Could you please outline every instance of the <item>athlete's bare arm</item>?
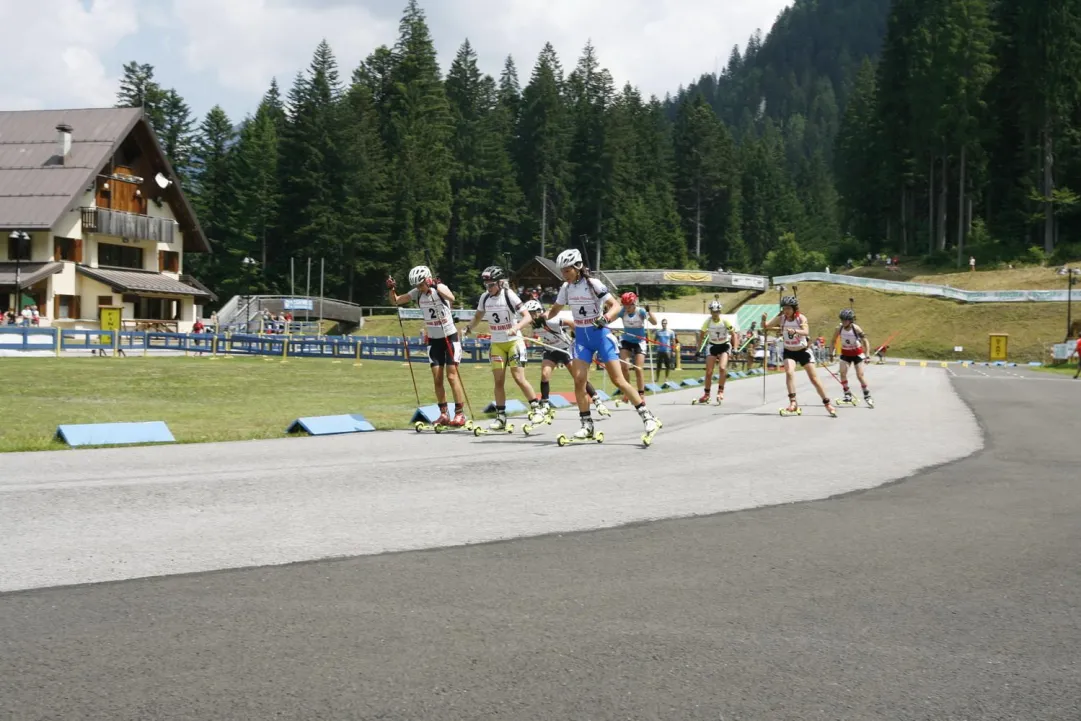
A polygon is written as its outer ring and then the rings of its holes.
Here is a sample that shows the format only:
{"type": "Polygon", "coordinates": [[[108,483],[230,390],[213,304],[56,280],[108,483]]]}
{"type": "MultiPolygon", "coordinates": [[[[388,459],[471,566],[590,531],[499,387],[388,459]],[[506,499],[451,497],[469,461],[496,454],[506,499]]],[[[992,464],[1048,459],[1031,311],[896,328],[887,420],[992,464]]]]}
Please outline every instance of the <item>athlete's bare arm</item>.
{"type": "Polygon", "coordinates": [[[546,319],[551,320],[557,316],[564,306],[556,303],[553,303],[549,308],[546,314],[546,319]]]}
{"type": "Polygon", "coordinates": [[[522,316],[521,320],[516,323],[512,332],[514,334],[518,333],[527,326],[531,325],[533,320],[532,314],[527,310],[521,308],[520,312],[522,316]]]}
{"type": "Polygon", "coordinates": [[[438,295],[449,302],[453,303],[455,300],[455,296],[446,285],[437,282],[435,289],[438,295]]]}
{"type": "Polygon", "coordinates": [[[477,310],[473,318],[466,326],[463,331],[464,335],[468,335],[472,333],[473,328],[480,323],[483,317],[483,311],[477,310]]]}

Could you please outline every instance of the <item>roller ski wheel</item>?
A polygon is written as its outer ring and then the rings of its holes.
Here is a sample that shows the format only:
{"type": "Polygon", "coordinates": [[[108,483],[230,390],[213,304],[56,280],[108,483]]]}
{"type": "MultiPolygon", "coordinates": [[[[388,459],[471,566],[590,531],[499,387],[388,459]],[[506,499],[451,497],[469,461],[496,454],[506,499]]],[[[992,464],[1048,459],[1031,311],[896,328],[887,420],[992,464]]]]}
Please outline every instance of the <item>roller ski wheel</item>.
{"type": "Polygon", "coordinates": [[[794,409],[790,407],[786,408],[779,409],[779,412],[782,417],[795,416],[802,416],[802,408],[798,407],[794,409]]]}
{"type": "Polygon", "coordinates": [[[699,398],[692,400],[691,403],[693,405],[704,405],[708,406],[710,403],[710,395],[708,391],[699,398]]]}
{"type": "MultiPolygon", "coordinates": [[[[596,410],[599,416],[604,417],[611,417],[611,412],[605,406],[601,405],[595,407],[596,410]]],[[[616,403],[617,407],[619,406],[618,400],[616,403]]]]}
{"type": "Polygon", "coordinates": [[[523,424],[522,429],[524,435],[528,436],[532,434],[536,429],[538,425],[550,425],[551,421],[544,421],[544,422],[535,424],[526,422],[528,423],[523,424]]]}
{"type": "Polygon", "coordinates": [[[422,422],[417,422],[414,424],[414,428],[417,433],[421,433],[427,426],[422,422]]]}
{"type": "Polygon", "coordinates": [[[583,443],[588,442],[603,443],[604,437],[603,432],[599,432],[590,437],[579,438],[574,436],[567,436],[562,434],[557,437],[557,443],[560,448],[574,443],[583,443]]]}
{"type": "Polygon", "coordinates": [[[854,407],[859,405],[859,401],[855,397],[848,399],[841,398],[839,399],[834,399],[833,403],[836,406],[849,406],[854,407]]]}
{"type": "Polygon", "coordinates": [[[864,401],[868,407],[869,408],[873,409],[875,406],[875,402],[873,398],[869,396],[865,397],[864,401]]]}

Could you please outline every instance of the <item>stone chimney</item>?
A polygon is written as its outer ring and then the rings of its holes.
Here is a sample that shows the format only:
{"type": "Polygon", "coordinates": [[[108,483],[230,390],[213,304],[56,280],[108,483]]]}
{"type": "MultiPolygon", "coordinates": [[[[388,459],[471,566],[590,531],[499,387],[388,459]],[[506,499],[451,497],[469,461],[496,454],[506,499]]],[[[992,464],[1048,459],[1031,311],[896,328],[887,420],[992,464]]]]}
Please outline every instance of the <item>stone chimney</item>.
{"type": "Polygon", "coordinates": [[[56,126],[58,132],[59,156],[62,164],[66,164],[71,152],[72,140],[72,127],[63,123],[56,126]]]}

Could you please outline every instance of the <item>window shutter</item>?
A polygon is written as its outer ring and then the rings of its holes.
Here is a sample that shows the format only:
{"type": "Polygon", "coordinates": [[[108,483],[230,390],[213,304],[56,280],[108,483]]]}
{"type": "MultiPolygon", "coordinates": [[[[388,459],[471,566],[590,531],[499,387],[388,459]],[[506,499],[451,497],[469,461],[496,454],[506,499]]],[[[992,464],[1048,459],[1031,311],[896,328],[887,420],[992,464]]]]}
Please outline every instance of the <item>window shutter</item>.
{"type": "Polygon", "coordinates": [[[76,263],[83,263],[83,239],[75,239],[74,244],[73,261],[76,263]]]}
{"type": "Polygon", "coordinates": [[[71,307],[70,314],[73,319],[77,319],[81,318],[80,307],[80,296],[72,296],[71,303],[71,307]]]}
{"type": "Polygon", "coordinates": [[[162,272],[166,270],[166,260],[165,251],[158,250],[158,260],[159,272],[162,272]]]}
{"type": "Polygon", "coordinates": [[[61,315],[60,310],[60,304],[61,296],[58,294],[54,294],[54,299],[52,319],[59,319],[61,315]]]}

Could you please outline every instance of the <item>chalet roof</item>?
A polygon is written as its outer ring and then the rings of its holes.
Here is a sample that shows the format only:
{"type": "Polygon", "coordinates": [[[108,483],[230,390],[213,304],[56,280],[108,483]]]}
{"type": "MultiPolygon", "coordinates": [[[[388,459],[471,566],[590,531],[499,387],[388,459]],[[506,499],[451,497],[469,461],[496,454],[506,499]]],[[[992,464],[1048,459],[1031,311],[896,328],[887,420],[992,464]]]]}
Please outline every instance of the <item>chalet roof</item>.
{"type": "Polygon", "coordinates": [[[197,297],[211,297],[210,293],[186,284],[165,275],[150,271],[102,269],[79,265],[76,270],[85,276],[109,286],[116,292],[145,292],[172,295],[183,295],[197,297]]]}
{"type": "Polygon", "coordinates": [[[562,274],[554,261],[541,256],[535,256],[512,274],[512,279],[516,282],[520,280],[538,282],[551,276],[551,280],[556,286],[563,283],[562,274]]]}
{"type": "MultiPolygon", "coordinates": [[[[140,108],[95,108],[89,109],[23,111],[0,111],[0,230],[46,230],[52,228],[62,215],[72,209],[125,140],[133,133],[151,157],[154,168],[170,178],[177,178],[140,108]],[[58,152],[57,125],[66,124],[72,128],[72,145],[68,156],[62,163],[58,152]]],[[[185,251],[210,252],[210,246],[194,212],[178,183],[174,182],[162,193],[174,208],[185,239],[185,251]]]]}
{"type": "Polygon", "coordinates": [[[16,282],[16,272],[19,271],[21,287],[26,288],[46,277],[62,270],[63,264],[59,262],[23,262],[19,264],[9,262],[0,264],[0,285],[7,286],[14,286],[16,282]]]}

